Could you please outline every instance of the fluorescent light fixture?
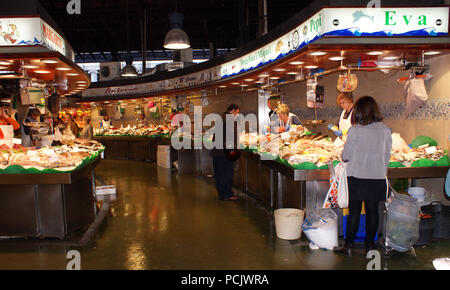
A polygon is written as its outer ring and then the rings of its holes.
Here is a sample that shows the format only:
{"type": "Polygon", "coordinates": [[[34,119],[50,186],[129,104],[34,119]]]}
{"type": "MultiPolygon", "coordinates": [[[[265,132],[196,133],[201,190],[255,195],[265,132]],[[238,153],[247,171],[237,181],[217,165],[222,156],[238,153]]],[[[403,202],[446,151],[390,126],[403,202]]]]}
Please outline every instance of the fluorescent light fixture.
{"type": "Polygon", "coordinates": [[[8,69],[8,67],[4,66],[0,66],[0,70],[8,69]]]}
{"type": "Polygon", "coordinates": [[[298,72],[294,72],[290,71],[292,72],[287,72],[288,75],[295,75],[300,74],[298,72]]]}
{"type": "Polygon", "coordinates": [[[319,67],[316,65],[308,65],[304,67],[308,69],[314,69],[319,67]]]}
{"type": "Polygon", "coordinates": [[[329,60],[336,61],[340,61],[346,58],[342,56],[332,56],[334,57],[330,57],[329,60]]]}
{"type": "Polygon", "coordinates": [[[260,74],[258,77],[262,78],[271,76],[268,74],[260,74]]]}
{"type": "Polygon", "coordinates": [[[87,83],[87,81],[79,80],[80,81],[76,81],[76,83],[87,83]]]}
{"type": "Polygon", "coordinates": [[[439,51],[427,51],[429,52],[424,52],[425,55],[436,55],[442,53],[439,51]]]}
{"type": "Polygon", "coordinates": [[[47,74],[52,72],[48,70],[47,70],[35,70],[34,73],[41,74],[47,74]]]}
{"type": "Polygon", "coordinates": [[[294,65],[300,65],[305,63],[301,61],[292,61],[290,62],[289,63],[289,64],[294,65]]]}
{"type": "Polygon", "coordinates": [[[365,54],[370,55],[381,55],[384,53],[381,51],[370,51],[372,52],[368,52],[365,54]]]}
{"type": "Polygon", "coordinates": [[[219,88],[226,88],[228,86],[222,85],[220,85],[219,88]]]}
{"type": "Polygon", "coordinates": [[[264,79],[260,78],[262,79],[258,79],[255,83],[261,84],[259,83],[264,83],[264,79]]]}
{"type": "Polygon", "coordinates": [[[45,60],[41,60],[41,62],[49,64],[55,64],[59,62],[58,60],[50,59],[43,59],[45,60]]]}
{"type": "Polygon", "coordinates": [[[249,78],[247,79],[244,80],[248,82],[254,81],[254,79],[249,78]]]}
{"type": "Polygon", "coordinates": [[[239,85],[241,83],[235,82],[231,83],[231,84],[235,85],[239,85]]]}
{"type": "Polygon", "coordinates": [[[273,71],[280,72],[284,71],[287,69],[281,68],[274,68],[273,71]]]}
{"type": "Polygon", "coordinates": [[[272,77],[269,78],[271,79],[275,79],[273,80],[277,79],[280,79],[280,77],[274,76],[272,77]]]}
{"type": "Polygon", "coordinates": [[[72,69],[71,68],[65,67],[57,67],[56,70],[64,71],[68,71],[72,69]]]}
{"type": "Polygon", "coordinates": [[[249,85],[247,84],[242,84],[239,86],[243,87],[247,87],[249,85]]]}
{"type": "Polygon", "coordinates": [[[11,65],[11,62],[3,60],[1,62],[0,60],[0,65],[11,65]]]}
{"type": "Polygon", "coordinates": [[[327,52],[319,51],[315,51],[308,54],[315,56],[319,56],[327,54],[327,52]]]}
{"type": "Polygon", "coordinates": [[[382,59],[386,60],[395,60],[401,58],[398,56],[387,56],[382,59]]]}
{"type": "Polygon", "coordinates": [[[35,69],[40,67],[36,65],[35,65],[22,65],[22,68],[29,69],[35,69]]]}
{"type": "Polygon", "coordinates": [[[68,73],[65,75],[70,76],[77,76],[80,74],[78,73],[68,73]]]}

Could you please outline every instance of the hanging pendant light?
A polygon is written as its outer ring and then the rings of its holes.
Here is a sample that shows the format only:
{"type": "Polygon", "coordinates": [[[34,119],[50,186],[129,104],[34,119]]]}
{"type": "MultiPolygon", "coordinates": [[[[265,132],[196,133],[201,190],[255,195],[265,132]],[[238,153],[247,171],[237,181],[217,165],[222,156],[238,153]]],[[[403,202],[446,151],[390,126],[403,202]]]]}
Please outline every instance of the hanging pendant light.
{"type": "Polygon", "coordinates": [[[127,62],[125,66],[122,71],[121,75],[124,77],[133,77],[138,76],[137,70],[136,69],[132,64],[132,62],[127,62]]]}
{"type": "Polygon", "coordinates": [[[181,29],[183,22],[184,17],[182,13],[174,12],[169,14],[169,22],[172,29],[166,34],[164,42],[164,48],[169,49],[186,49],[190,47],[190,42],[188,37],[186,33],[181,29]]]}
{"type": "Polygon", "coordinates": [[[121,76],[124,77],[134,77],[138,76],[137,70],[136,69],[132,64],[132,58],[129,47],[130,40],[129,39],[129,31],[128,12],[128,0],[127,1],[127,39],[128,49],[128,53],[125,60],[126,64],[124,68],[122,69],[121,76]]]}

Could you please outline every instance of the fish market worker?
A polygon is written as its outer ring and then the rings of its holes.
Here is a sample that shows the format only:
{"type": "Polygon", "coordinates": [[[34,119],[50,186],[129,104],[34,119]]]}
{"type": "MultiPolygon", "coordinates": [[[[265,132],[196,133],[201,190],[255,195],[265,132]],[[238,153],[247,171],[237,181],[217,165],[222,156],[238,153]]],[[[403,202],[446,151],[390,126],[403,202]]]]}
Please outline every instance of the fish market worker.
{"type": "Polygon", "coordinates": [[[103,130],[108,131],[112,125],[112,123],[110,119],[109,120],[109,116],[110,115],[106,114],[103,116],[103,120],[100,123],[100,128],[105,129],[103,130]]]}
{"type": "Polygon", "coordinates": [[[20,124],[15,120],[9,116],[5,110],[6,104],[4,105],[2,102],[0,109],[0,145],[6,144],[7,146],[11,148],[13,147],[13,143],[14,131],[19,129],[20,128],[20,124]]]}
{"type": "Polygon", "coordinates": [[[349,129],[352,125],[351,120],[353,109],[353,96],[351,92],[341,92],[338,96],[336,102],[343,110],[340,117],[337,129],[332,123],[327,127],[334,132],[336,136],[341,137],[345,142],[347,134],[349,129]]]}
{"type": "Polygon", "coordinates": [[[275,128],[276,133],[280,133],[284,132],[289,131],[292,125],[296,125],[300,127],[299,130],[304,130],[304,125],[296,115],[290,112],[289,107],[285,104],[280,104],[277,109],[277,115],[279,119],[279,124],[278,128],[275,128]]]}
{"type": "Polygon", "coordinates": [[[142,114],[139,114],[139,116],[137,120],[137,126],[140,127],[145,127],[147,126],[146,117],[144,113],[140,113],[142,114]]]}

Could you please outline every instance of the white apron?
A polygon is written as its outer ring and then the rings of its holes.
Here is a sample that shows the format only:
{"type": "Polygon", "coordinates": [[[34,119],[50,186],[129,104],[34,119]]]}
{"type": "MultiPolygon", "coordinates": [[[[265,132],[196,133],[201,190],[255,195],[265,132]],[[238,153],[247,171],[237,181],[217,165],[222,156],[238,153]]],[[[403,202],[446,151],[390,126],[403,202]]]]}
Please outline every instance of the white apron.
{"type": "Polygon", "coordinates": [[[13,126],[11,125],[0,125],[0,130],[2,130],[4,138],[2,139],[0,139],[0,145],[6,144],[6,145],[12,149],[14,144],[13,142],[14,134],[13,126]]]}
{"type": "Polygon", "coordinates": [[[106,130],[109,130],[110,128],[110,124],[111,124],[110,120],[104,121],[106,120],[102,120],[102,128],[106,130]]]}
{"type": "Polygon", "coordinates": [[[351,121],[351,119],[353,111],[352,111],[347,119],[344,119],[345,110],[343,110],[340,117],[339,124],[339,130],[344,131],[348,131],[348,129],[352,126],[351,121]]]}
{"type": "Polygon", "coordinates": [[[346,141],[348,129],[352,126],[351,121],[353,110],[351,112],[347,119],[344,119],[345,110],[343,110],[340,117],[339,124],[339,129],[343,134],[342,138],[344,142],[346,141]],[[345,134],[343,133],[345,132],[345,134]]]}

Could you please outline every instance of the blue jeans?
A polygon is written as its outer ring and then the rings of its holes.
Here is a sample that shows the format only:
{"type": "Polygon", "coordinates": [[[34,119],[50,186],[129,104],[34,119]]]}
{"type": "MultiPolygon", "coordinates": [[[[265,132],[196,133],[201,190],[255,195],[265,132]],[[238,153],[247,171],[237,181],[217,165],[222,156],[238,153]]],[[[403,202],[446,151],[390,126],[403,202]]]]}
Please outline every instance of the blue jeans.
{"type": "Polygon", "coordinates": [[[213,156],[213,163],[214,175],[216,184],[216,188],[218,192],[219,199],[225,199],[230,198],[233,194],[232,189],[234,169],[234,162],[229,160],[224,156],[213,156]]]}

